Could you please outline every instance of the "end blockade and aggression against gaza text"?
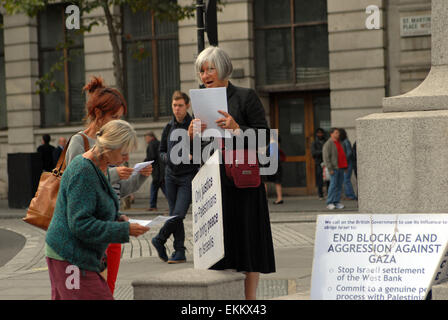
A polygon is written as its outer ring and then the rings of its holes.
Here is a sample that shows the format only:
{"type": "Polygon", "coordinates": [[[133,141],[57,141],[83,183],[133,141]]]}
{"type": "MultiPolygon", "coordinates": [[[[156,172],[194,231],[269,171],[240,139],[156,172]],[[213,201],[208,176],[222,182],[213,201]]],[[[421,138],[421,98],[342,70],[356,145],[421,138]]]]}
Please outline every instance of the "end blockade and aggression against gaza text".
{"type": "Polygon", "coordinates": [[[329,247],[327,252],[360,253],[438,253],[442,250],[442,245],[437,243],[437,234],[417,234],[414,239],[411,234],[367,234],[363,233],[355,234],[345,234],[337,233],[333,235],[333,243],[329,247]]]}

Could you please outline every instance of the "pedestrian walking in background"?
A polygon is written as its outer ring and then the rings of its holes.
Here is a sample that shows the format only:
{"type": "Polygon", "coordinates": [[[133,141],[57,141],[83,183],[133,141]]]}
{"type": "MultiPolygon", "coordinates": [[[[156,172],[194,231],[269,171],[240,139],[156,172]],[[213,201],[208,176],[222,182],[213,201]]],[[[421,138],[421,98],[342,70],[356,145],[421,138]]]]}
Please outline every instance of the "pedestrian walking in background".
{"type": "Polygon", "coordinates": [[[267,194],[267,183],[274,183],[276,192],[276,200],[272,203],[276,205],[284,203],[282,196],[282,162],[285,161],[285,156],[284,152],[280,148],[280,135],[277,142],[272,136],[268,147],[267,156],[274,154],[278,155],[277,156],[278,166],[277,170],[275,174],[266,176],[263,180],[265,180],[265,184],[266,192],[267,194]]]}
{"type": "Polygon", "coordinates": [[[66,146],[67,142],[67,139],[64,137],[60,137],[58,140],[58,144],[55,148],[52,155],[53,157],[53,161],[55,167],[57,163],[62,152],[66,146]]]}
{"type": "Polygon", "coordinates": [[[134,129],[126,122],[122,120],[114,120],[103,126],[98,132],[95,146],[81,155],[76,156],[67,167],[62,177],[53,217],[46,235],[46,257],[51,285],[52,294],[52,300],[113,300],[113,296],[107,283],[100,274],[105,268],[103,257],[109,243],[122,243],[129,242],[129,236],[139,236],[150,229],[137,224],[129,223],[127,217],[119,214],[119,201],[111,185],[108,170],[109,165],[119,165],[129,158],[129,153],[137,148],[137,135],[134,129]]]}
{"type": "Polygon", "coordinates": [[[51,138],[49,134],[44,134],[42,137],[42,144],[37,148],[37,152],[41,155],[42,163],[42,170],[44,171],[51,172],[54,168],[56,164],[56,163],[53,162],[53,152],[55,148],[54,146],[50,145],[51,138]]]}
{"type": "Polygon", "coordinates": [[[152,180],[150,188],[150,200],[149,207],[148,211],[157,211],[157,203],[158,193],[159,187],[166,197],[165,182],[165,165],[163,161],[161,161],[159,147],[160,149],[160,142],[151,130],[144,135],[145,141],[147,144],[145,163],[147,161],[154,161],[152,165],[153,167],[152,176],[152,180]]]}
{"type": "Polygon", "coordinates": [[[329,210],[339,209],[343,209],[344,205],[340,203],[341,196],[344,177],[344,172],[348,166],[346,157],[341,143],[339,139],[341,134],[337,128],[330,128],[330,137],[324,145],[323,148],[323,158],[324,164],[328,169],[330,173],[330,184],[326,203],[329,210]]]}
{"type": "MultiPolygon", "coordinates": [[[[245,286],[245,299],[256,299],[256,293],[260,273],[275,273],[275,261],[268,207],[265,188],[261,183],[259,187],[251,188],[237,188],[234,183],[226,176],[224,164],[220,164],[224,241],[225,257],[210,268],[216,270],[224,270],[229,269],[246,273],[245,286]]],[[[219,128],[233,130],[254,130],[257,136],[258,130],[267,130],[266,138],[270,136],[263,105],[253,89],[237,87],[228,81],[233,69],[231,60],[225,51],[217,47],[212,46],[202,51],[197,58],[195,64],[195,70],[201,83],[207,88],[226,87],[227,93],[228,113],[221,111],[216,122],[219,128]]],[[[189,131],[190,138],[193,139],[193,123],[201,121],[195,118],[190,126],[189,131]]],[[[259,146],[264,147],[270,141],[263,141],[259,146]]],[[[201,131],[205,130],[206,125],[202,124],[201,131]]]]}
{"type": "MultiPolygon", "coordinates": [[[[87,129],[79,132],[72,137],[66,153],[66,161],[67,165],[78,155],[84,153],[84,140],[82,136],[86,137],[89,143],[90,148],[95,147],[98,132],[102,126],[113,120],[120,119],[127,111],[127,105],[125,100],[119,91],[113,88],[106,87],[102,79],[98,77],[93,77],[92,80],[82,89],[88,92],[89,96],[86,106],[87,113],[85,117],[87,129]]],[[[108,170],[108,178],[119,200],[124,197],[138,190],[152,172],[152,165],[143,169],[136,175],[132,175],[133,169],[122,165],[118,166],[111,165],[108,170]]],[[[106,251],[107,259],[107,282],[113,295],[120,263],[121,253],[121,243],[111,243],[106,251]]]]}
{"type": "MultiPolygon", "coordinates": [[[[323,184],[324,186],[323,171],[322,165],[323,161],[323,157],[322,152],[323,146],[327,140],[325,132],[323,128],[318,128],[315,132],[315,139],[311,146],[311,150],[312,156],[315,162],[315,175],[316,185],[318,189],[318,196],[320,200],[324,200],[323,184]]],[[[329,186],[329,182],[325,181],[326,188],[328,193],[329,186]]]]}
{"type": "MultiPolygon", "coordinates": [[[[183,221],[192,201],[192,181],[198,170],[198,166],[192,163],[192,159],[190,154],[188,155],[189,163],[174,164],[171,158],[171,150],[179,143],[190,143],[189,139],[185,140],[182,136],[175,139],[171,138],[173,132],[179,129],[187,131],[192,119],[187,111],[190,106],[190,100],[187,94],[179,91],[175,91],[172,97],[172,106],[173,118],[165,127],[162,134],[160,145],[160,157],[165,163],[165,189],[169,207],[169,215],[176,217],[167,221],[156,236],[152,240],[152,244],[156,249],[161,260],[170,264],[186,262],[185,249],[185,231],[183,221]],[[166,251],[165,244],[167,240],[172,234],[174,238],[174,251],[168,259],[166,251]]],[[[179,150],[179,158],[185,156],[179,150]]]]}
{"type": "Polygon", "coordinates": [[[347,136],[346,130],[341,128],[340,129],[340,140],[346,156],[347,162],[347,169],[344,173],[344,181],[343,185],[344,189],[345,197],[350,200],[357,200],[357,197],[354,191],[352,186],[351,179],[353,168],[353,153],[351,143],[347,136]]]}

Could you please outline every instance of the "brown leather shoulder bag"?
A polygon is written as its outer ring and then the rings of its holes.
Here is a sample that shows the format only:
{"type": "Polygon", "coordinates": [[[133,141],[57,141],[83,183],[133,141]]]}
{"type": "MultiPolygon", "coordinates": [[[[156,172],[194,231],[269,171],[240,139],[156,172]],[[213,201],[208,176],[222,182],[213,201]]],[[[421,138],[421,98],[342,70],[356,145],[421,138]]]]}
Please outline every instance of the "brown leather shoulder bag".
{"type": "MultiPolygon", "coordinates": [[[[71,139],[71,137],[59,158],[55,169],[51,172],[43,172],[41,175],[37,191],[34,197],[31,201],[25,218],[22,220],[43,230],[47,230],[53,216],[62,175],[66,167],[65,157],[71,139]]],[[[90,149],[87,137],[83,134],[80,135],[83,137],[85,152],[90,149]]]]}

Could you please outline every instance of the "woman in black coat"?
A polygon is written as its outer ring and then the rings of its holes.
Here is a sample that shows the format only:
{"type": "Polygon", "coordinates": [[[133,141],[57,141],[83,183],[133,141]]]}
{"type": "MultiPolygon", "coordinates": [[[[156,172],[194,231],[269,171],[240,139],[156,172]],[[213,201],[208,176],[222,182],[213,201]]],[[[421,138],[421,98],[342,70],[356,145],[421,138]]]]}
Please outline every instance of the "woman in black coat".
{"type": "MultiPolygon", "coordinates": [[[[259,273],[270,273],[275,272],[275,260],[266,194],[263,184],[253,188],[237,188],[232,181],[227,178],[223,165],[221,163],[221,177],[225,257],[210,268],[220,270],[232,269],[246,274],[245,287],[245,293],[246,299],[256,299],[256,291],[259,279],[259,273]]],[[[200,53],[195,64],[198,77],[206,88],[227,87],[228,113],[221,111],[216,122],[221,128],[225,129],[245,131],[252,128],[257,134],[259,130],[266,130],[267,142],[257,141],[265,147],[269,142],[269,130],[266,119],[264,108],[255,91],[249,88],[236,87],[228,80],[233,68],[229,56],[221,49],[217,47],[209,47],[200,53]]],[[[193,125],[199,119],[194,119],[190,125],[188,134],[193,138],[193,125]]],[[[206,129],[203,124],[201,130],[206,129]]]]}

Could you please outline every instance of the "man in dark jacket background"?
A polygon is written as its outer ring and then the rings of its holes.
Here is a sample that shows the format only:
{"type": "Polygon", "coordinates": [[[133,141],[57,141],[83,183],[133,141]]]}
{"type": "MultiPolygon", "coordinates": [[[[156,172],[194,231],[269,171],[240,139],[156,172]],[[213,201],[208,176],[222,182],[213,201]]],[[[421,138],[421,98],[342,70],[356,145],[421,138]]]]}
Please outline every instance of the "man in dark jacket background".
{"type": "Polygon", "coordinates": [[[57,163],[62,152],[66,146],[67,142],[67,139],[64,137],[60,137],[58,140],[58,144],[55,148],[52,155],[53,157],[53,161],[55,167],[57,163]]]}
{"type": "MultiPolygon", "coordinates": [[[[323,169],[321,163],[323,162],[322,149],[326,141],[326,135],[324,129],[318,128],[315,133],[315,139],[311,147],[311,152],[315,162],[315,175],[316,183],[318,190],[318,195],[320,200],[324,200],[323,185],[324,184],[323,177],[323,169]]],[[[326,181],[327,191],[329,186],[329,181],[326,181]]]]}
{"type": "Polygon", "coordinates": [[[160,158],[166,163],[165,172],[165,189],[170,211],[170,216],[176,216],[167,221],[156,236],[152,239],[152,243],[156,249],[161,260],[170,263],[179,263],[186,262],[184,240],[185,242],[185,233],[183,221],[192,201],[192,181],[198,170],[198,166],[193,164],[191,154],[183,154],[184,150],[191,150],[190,140],[188,136],[188,128],[193,118],[187,112],[190,106],[190,100],[187,94],[177,91],[173,93],[172,102],[173,119],[167,124],[163,131],[160,146],[160,158]],[[167,240],[172,234],[174,237],[174,251],[169,259],[166,252],[165,244],[167,240]],[[178,151],[176,155],[173,149],[178,151]],[[179,133],[184,136],[178,136],[179,133]],[[178,144],[189,144],[187,145],[180,145],[178,144]],[[171,157],[175,155],[176,159],[171,157]]]}
{"type": "Polygon", "coordinates": [[[50,135],[46,134],[44,134],[42,138],[42,145],[41,145],[37,148],[37,152],[39,152],[41,156],[42,160],[43,168],[41,168],[45,171],[51,172],[54,168],[55,164],[53,162],[53,152],[55,148],[51,145],[49,144],[51,139],[50,135]]]}
{"type": "Polygon", "coordinates": [[[152,180],[150,188],[150,206],[148,211],[157,211],[157,200],[159,187],[166,197],[165,182],[165,166],[163,161],[161,161],[159,149],[160,147],[160,142],[152,131],[145,133],[144,137],[147,144],[146,155],[145,161],[155,161],[152,165],[153,169],[152,174],[152,180]]]}

